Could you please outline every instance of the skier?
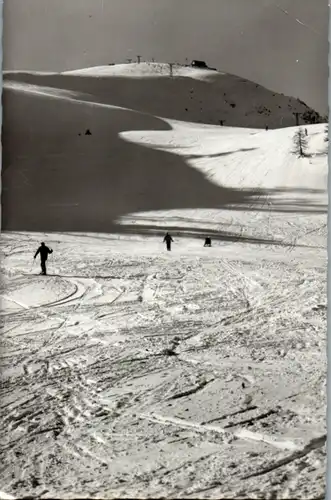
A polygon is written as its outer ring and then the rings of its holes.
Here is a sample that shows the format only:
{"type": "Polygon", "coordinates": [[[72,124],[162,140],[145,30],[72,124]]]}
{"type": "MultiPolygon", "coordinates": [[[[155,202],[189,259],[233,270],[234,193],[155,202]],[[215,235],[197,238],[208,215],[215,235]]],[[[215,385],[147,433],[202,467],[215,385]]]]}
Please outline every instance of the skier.
{"type": "Polygon", "coordinates": [[[34,259],[36,259],[37,255],[40,254],[41,264],[42,273],[41,271],[42,276],[47,274],[46,269],[46,262],[49,254],[53,253],[53,250],[47,247],[43,241],[40,246],[36,252],[34,256],[34,259]]]}
{"type": "Polygon", "coordinates": [[[305,135],[308,136],[308,131],[306,127],[305,130],[305,135]]]}
{"type": "Polygon", "coordinates": [[[269,127],[267,124],[265,127],[266,132],[267,130],[268,132],[269,127]]]}
{"type": "Polygon", "coordinates": [[[173,240],[170,234],[167,232],[164,238],[163,242],[166,242],[167,251],[171,251],[171,242],[173,242],[173,240]]]}
{"type": "Polygon", "coordinates": [[[206,237],[205,240],[204,247],[211,247],[211,239],[210,237],[206,237]]]}

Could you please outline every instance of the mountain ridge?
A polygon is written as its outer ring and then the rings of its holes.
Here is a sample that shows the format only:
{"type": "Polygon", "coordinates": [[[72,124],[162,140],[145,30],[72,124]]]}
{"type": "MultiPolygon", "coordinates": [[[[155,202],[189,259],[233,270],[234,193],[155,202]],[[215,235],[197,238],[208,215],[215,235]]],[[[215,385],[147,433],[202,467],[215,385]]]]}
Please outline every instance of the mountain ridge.
{"type": "Polygon", "coordinates": [[[94,101],[127,108],[165,118],[204,124],[251,128],[282,128],[296,125],[296,113],[299,113],[299,124],[323,123],[326,119],[300,99],[277,93],[249,80],[211,68],[198,68],[175,64],[143,62],[100,66],[58,73],[4,71],[4,83],[11,81],[49,87],[81,93],[89,94],[94,101]]]}

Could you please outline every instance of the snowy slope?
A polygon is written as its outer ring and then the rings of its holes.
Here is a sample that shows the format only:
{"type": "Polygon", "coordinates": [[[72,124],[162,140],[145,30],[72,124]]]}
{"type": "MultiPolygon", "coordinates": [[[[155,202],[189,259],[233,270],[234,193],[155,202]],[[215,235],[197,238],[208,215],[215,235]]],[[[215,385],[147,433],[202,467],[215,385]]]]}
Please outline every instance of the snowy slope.
{"type": "MultiPolygon", "coordinates": [[[[307,227],[309,232],[312,220],[307,214],[327,213],[327,180],[328,170],[325,137],[325,125],[308,126],[308,158],[299,158],[294,152],[293,138],[297,129],[296,127],[266,132],[265,131],[206,126],[170,121],[172,131],[134,131],[121,133],[121,137],[128,141],[178,154],[193,167],[201,172],[214,184],[228,188],[239,188],[249,192],[257,189],[257,193],[252,199],[251,205],[227,207],[226,212],[218,210],[193,210],[184,213],[190,216],[186,225],[200,229],[218,231],[223,222],[229,223],[227,230],[236,232],[244,230],[246,236],[276,239],[285,237],[284,218],[293,220],[297,237],[302,240],[307,227]],[[260,211],[267,212],[267,217],[251,214],[260,211]],[[261,216],[268,224],[260,224],[261,216]],[[260,222],[254,223],[255,218],[260,222]]],[[[178,227],[181,212],[172,210],[170,213],[165,211],[142,213],[136,213],[140,224],[154,224],[165,228],[171,224],[178,227]]],[[[130,220],[129,216],[121,219],[123,223],[130,220]]],[[[294,237],[292,228],[290,234],[294,237]]]]}
{"type": "MultiPolygon", "coordinates": [[[[166,77],[170,76],[170,65],[168,64],[155,62],[145,62],[137,64],[139,63],[120,64],[104,66],[98,66],[85,68],[63,72],[62,74],[67,75],[101,77],[123,76],[135,78],[158,77],[166,77]]],[[[189,77],[187,78],[206,80],[215,78],[215,70],[196,68],[174,64],[172,67],[172,75],[175,77],[189,77]]],[[[225,73],[217,73],[223,75],[225,73]]]]}
{"type": "MultiPolygon", "coordinates": [[[[56,231],[119,231],[115,221],[127,214],[154,210],[185,209],[227,209],[233,204],[246,208],[254,206],[257,190],[247,188],[244,192],[239,184],[231,187],[217,185],[205,176],[205,169],[193,169],[185,156],[176,154],[171,137],[174,122],[113,104],[104,103],[101,95],[95,95],[92,86],[90,94],[83,94],[67,88],[59,89],[18,82],[6,81],[4,85],[4,95],[3,206],[2,228],[11,230],[56,231]],[[135,132],[135,137],[149,136],[151,130],[153,135],[166,133],[166,149],[144,147],[143,140],[127,141],[125,133],[135,132]],[[92,135],[85,136],[86,130],[90,130],[92,135]],[[15,202],[18,196],[21,203],[15,202]]],[[[233,150],[238,154],[240,165],[244,162],[253,173],[256,169],[254,151],[258,154],[258,163],[262,160],[262,172],[269,161],[267,155],[268,141],[278,137],[256,130],[251,130],[238,149],[233,149],[236,139],[229,136],[228,127],[209,127],[191,124],[188,131],[199,148],[199,137],[205,137],[209,143],[213,142],[212,153],[215,157],[206,159],[216,165],[221,158],[224,165],[230,165],[233,150]],[[259,146],[266,138],[266,146],[259,146]]],[[[288,151],[289,138],[284,131],[286,144],[283,150],[288,151]]],[[[85,77],[74,77],[74,81],[85,81],[85,77]]]]}
{"type": "Polygon", "coordinates": [[[7,72],[4,76],[5,81],[13,81],[74,91],[87,94],[89,99],[170,119],[218,125],[223,121],[226,126],[262,128],[268,125],[270,129],[296,125],[294,112],[304,113],[311,110],[308,106],[297,99],[280,94],[237,76],[216,71],[174,65],[172,78],[168,64],[154,63],[141,63],[139,64],[123,64],[82,69],[55,75],[45,75],[33,73],[15,73],[7,72]]]}
{"type": "Polygon", "coordinates": [[[326,259],[327,161],[323,125],[308,126],[309,156],[301,159],[292,153],[292,139],[296,129],[264,130],[213,126],[158,118],[71,93],[6,82],[6,99],[3,204],[7,227],[1,238],[1,303],[2,335],[1,436],[2,490],[18,499],[26,494],[41,497],[162,498],[260,498],[268,495],[272,498],[316,498],[324,495],[326,454],[325,390],[326,380],[326,259]],[[39,276],[39,264],[31,259],[40,240],[55,249],[48,263],[49,277],[39,276]],[[171,253],[166,252],[161,239],[168,228],[175,239],[171,253]],[[213,248],[203,248],[204,236],[212,235],[213,248]],[[90,127],[92,136],[83,134],[90,127]]]}

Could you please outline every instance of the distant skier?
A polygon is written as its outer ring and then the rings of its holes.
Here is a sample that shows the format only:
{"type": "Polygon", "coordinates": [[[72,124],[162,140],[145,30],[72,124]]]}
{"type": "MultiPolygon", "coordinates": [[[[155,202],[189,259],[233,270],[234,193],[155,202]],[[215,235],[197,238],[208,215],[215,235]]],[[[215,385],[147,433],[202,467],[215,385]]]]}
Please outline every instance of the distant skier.
{"type": "Polygon", "coordinates": [[[42,273],[41,271],[42,276],[47,274],[46,269],[46,263],[48,256],[48,254],[52,254],[53,252],[53,250],[47,247],[43,241],[40,246],[36,252],[34,256],[34,259],[36,259],[37,255],[40,254],[41,264],[42,273]]]}
{"type": "Polygon", "coordinates": [[[266,132],[267,131],[268,131],[269,128],[267,124],[265,127],[266,132]]]}
{"type": "Polygon", "coordinates": [[[305,130],[305,135],[308,136],[308,131],[306,127],[305,130]]]}
{"type": "Polygon", "coordinates": [[[206,237],[205,240],[204,247],[211,247],[211,239],[210,237],[206,237]]]}
{"type": "Polygon", "coordinates": [[[170,234],[167,232],[164,238],[163,242],[166,242],[166,245],[167,251],[171,251],[171,244],[173,241],[173,240],[170,234]]]}

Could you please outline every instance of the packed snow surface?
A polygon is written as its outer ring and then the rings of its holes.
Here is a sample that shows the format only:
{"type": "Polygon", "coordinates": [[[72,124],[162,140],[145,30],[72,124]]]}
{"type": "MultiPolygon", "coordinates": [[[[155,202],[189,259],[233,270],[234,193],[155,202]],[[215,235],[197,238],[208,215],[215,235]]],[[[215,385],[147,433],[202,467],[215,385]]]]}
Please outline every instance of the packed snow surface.
{"type": "Polygon", "coordinates": [[[123,144],[137,143],[151,149],[172,150],[217,185],[264,190],[262,199],[256,198],[252,206],[210,210],[198,209],[132,213],[117,222],[131,228],[129,234],[3,232],[2,236],[2,299],[1,488],[7,495],[67,498],[89,497],[108,498],[322,498],[325,489],[326,439],[326,244],[327,165],[324,125],[308,126],[309,156],[301,159],[291,152],[295,128],[270,131],[198,125],[168,120],[171,130],[122,131],[123,144]],[[48,276],[39,276],[39,265],[32,257],[41,240],[55,250],[48,262],[48,276]],[[168,228],[174,240],[171,252],[166,252],[161,238],[168,228]],[[212,236],[212,248],[203,248],[204,236],[212,236]]]}

